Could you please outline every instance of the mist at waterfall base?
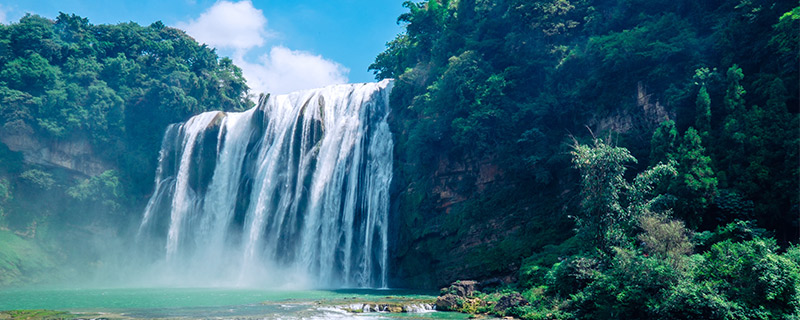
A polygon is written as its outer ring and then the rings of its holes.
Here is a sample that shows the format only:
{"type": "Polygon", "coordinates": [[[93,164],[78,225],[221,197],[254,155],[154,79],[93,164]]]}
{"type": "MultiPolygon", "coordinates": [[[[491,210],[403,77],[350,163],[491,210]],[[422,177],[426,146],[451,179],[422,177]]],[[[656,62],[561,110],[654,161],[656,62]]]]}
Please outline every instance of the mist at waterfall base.
{"type": "Polygon", "coordinates": [[[390,110],[388,101],[393,82],[385,80],[378,83],[338,85],[277,96],[262,97],[257,107],[243,112],[205,112],[182,123],[170,125],[164,134],[153,193],[127,244],[99,271],[104,282],[122,286],[155,287],[250,287],[284,289],[325,288],[387,288],[389,186],[392,178],[392,139],[386,119],[390,110]]]}

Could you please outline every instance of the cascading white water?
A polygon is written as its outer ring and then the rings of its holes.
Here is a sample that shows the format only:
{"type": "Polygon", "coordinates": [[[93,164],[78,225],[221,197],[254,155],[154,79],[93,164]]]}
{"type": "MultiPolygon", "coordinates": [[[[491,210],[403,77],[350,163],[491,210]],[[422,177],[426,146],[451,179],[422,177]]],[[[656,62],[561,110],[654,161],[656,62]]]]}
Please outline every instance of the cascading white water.
{"type": "Polygon", "coordinates": [[[241,113],[207,112],[167,129],[160,154],[154,192],[145,210],[138,234],[139,241],[155,241],[166,268],[183,275],[212,280],[236,279],[240,284],[247,284],[252,277],[267,277],[275,284],[304,278],[315,287],[385,287],[387,274],[389,187],[392,177],[392,139],[386,119],[389,112],[388,96],[393,82],[385,80],[378,83],[339,85],[262,99],[257,107],[241,113]]]}

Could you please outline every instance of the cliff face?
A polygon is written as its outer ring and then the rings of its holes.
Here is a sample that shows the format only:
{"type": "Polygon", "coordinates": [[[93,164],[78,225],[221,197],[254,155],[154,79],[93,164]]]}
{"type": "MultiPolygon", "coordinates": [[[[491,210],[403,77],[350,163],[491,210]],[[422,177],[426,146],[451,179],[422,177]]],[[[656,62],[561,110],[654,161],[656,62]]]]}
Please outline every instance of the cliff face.
{"type": "MultiPolygon", "coordinates": [[[[411,165],[401,151],[396,155],[392,200],[393,247],[390,256],[390,286],[437,288],[459,279],[499,280],[508,283],[515,281],[522,259],[547,243],[563,239],[566,233],[558,234],[557,230],[564,230],[565,220],[561,217],[550,218],[553,213],[560,214],[558,195],[552,194],[555,198],[543,201],[542,191],[533,190],[507,174],[491,155],[481,158],[459,155],[436,154],[433,162],[420,168],[424,174],[409,174],[411,165]]],[[[394,138],[401,141],[407,137],[401,133],[394,138]]]]}
{"type": "Polygon", "coordinates": [[[100,160],[88,139],[81,137],[74,137],[61,140],[46,139],[37,135],[32,131],[0,129],[0,141],[12,151],[23,153],[25,163],[66,169],[71,172],[85,176],[95,176],[113,168],[110,164],[100,160]]]}
{"type": "Polygon", "coordinates": [[[488,187],[496,183],[503,183],[504,179],[502,170],[489,159],[452,159],[444,155],[439,155],[436,168],[431,177],[432,182],[431,199],[435,205],[435,209],[449,214],[453,206],[463,202],[473,195],[482,193],[488,187]]]}

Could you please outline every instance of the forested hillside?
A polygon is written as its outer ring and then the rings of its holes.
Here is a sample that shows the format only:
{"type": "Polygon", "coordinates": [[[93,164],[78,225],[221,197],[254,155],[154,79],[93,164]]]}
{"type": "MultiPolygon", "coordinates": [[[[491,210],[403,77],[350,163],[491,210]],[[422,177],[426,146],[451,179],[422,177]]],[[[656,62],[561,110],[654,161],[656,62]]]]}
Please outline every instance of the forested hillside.
{"type": "MultiPolygon", "coordinates": [[[[166,126],[207,110],[240,110],[252,106],[241,71],[230,59],[218,57],[214,50],[198,43],[183,32],[157,22],[145,27],[132,23],[112,25],[93,25],[85,18],[61,13],[55,21],[35,15],[27,15],[15,23],[0,26],[0,170],[0,228],[28,238],[47,239],[42,233],[55,229],[67,229],[79,235],[87,232],[116,234],[138,215],[151,189],[160,144],[166,126]]],[[[1,256],[0,284],[12,280],[24,263],[10,245],[1,256]]],[[[54,248],[70,239],[52,239],[55,243],[54,248]]]]}
{"type": "Polygon", "coordinates": [[[397,19],[407,30],[389,43],[371,67],[378,78],[395,78],[392,125],[396,142],[393,211],[396,239],[393,278],[420,286],[440,286],[460,278],[498,279],[513,283],[542,309],[526,309],[517,314],[606,318],[680,317],[680,309],[699,318],[777,316],[797,311],[797,248],[779,258],[779,253],[798,241],[800,145],[798,73],[800,9],[794,1],[706,1],[566,0],[526,1],[405,1],[408,12],[397,19]],[[737,276],[737,270],[764,270],[781,269],[787,273],[737,276]],[[785,284],[765,283],[769,277],[785,284]],[[729,262],[731,255],[744,258],[729,262]]]}

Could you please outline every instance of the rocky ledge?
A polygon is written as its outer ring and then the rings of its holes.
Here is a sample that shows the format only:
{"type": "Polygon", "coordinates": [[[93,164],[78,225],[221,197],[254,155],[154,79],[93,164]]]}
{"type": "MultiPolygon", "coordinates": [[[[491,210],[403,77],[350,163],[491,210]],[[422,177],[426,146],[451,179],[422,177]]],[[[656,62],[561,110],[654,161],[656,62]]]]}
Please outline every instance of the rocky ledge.
{"type": "Polygon", "coordinates": [[[114,167],[99,158],[87,138],[83,137],[74,137],[66,139],[56,140],[41,139],[30,130],[30,132],[9,130],[0,128],[0,142],[6,145],[12,152],[22,152],[24,159],[27,163],[51,167],[59,167],[88,177],[98,175],[114,167]]]}

